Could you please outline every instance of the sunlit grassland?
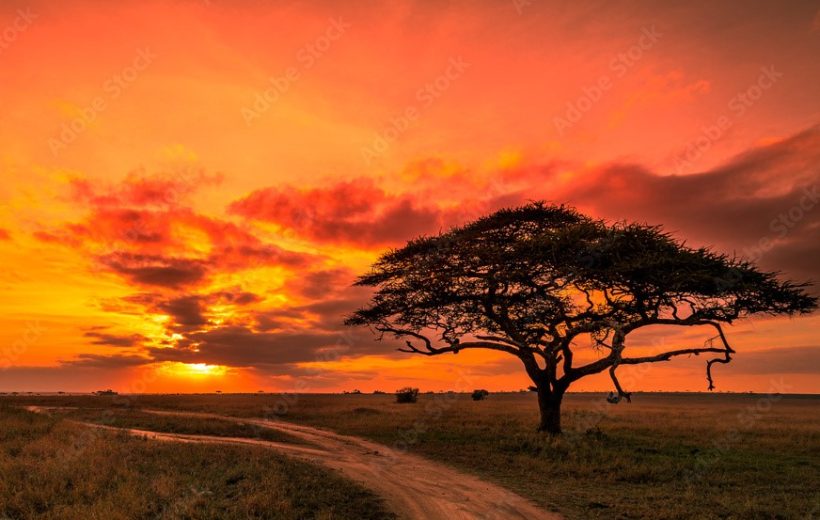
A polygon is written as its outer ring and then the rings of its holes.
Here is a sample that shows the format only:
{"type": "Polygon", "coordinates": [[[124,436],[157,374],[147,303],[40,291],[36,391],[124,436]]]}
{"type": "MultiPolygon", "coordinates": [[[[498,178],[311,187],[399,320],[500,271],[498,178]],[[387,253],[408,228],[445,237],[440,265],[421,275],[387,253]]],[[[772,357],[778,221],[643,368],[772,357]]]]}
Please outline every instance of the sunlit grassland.
{"type": "MultiPolygon", "coordinates": [[[[376,440],[396,450],[407,450],[492,480],[570,518],[812,518],[820,513],[820,397],[737,394],[635,394],[632,404],[609,405],[600,394],[568,394],[564,420],[566,435],[557,441],[535,431],[537,412],[534,394],[496,394],[476,403],[465,394],[421,394],[417,404],[396,404],[392,395],[265,395],[137,396],[119,399],[119,406],[158,408],[206,412],[246,417],[265,417],[304,423],[376,440]]],[[[17,402],[105,407],[114,403],[112,397],[17,397],[17,402]]]]}
{"type": "Polygon", "coordinates": [[[392,518],[376,496],[330,471],[290,459],[263,448],[208,444],[165,443],[87,427],[53,416],[40,415],[11,407],[0,399],[0,519],[43,519],[220,519],[243,518],[296,519],[310,518],[331,519],[392,518]]]}
{"type": "Polygon", "coordinates": [[[250,438],[275,442],[301,443],[301,440],[282,432],[245,423],[209,418],[187,417],[183,418],[152,413],[132,408],[88,408],[82,407],[64,409],[48,410],[48,412],[61,418],[119,428],[136,429],[177,434],[250,438]]]}

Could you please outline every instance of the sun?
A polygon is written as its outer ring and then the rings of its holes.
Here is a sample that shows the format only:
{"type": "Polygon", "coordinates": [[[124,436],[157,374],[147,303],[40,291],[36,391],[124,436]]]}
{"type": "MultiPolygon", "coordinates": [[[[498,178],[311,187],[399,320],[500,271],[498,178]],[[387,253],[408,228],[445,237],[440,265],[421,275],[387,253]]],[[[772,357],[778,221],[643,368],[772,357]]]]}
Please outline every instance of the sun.
{"type": "Polygon", "coordinates": [[[217,365],[212,365],[201,363],[196,364],[185,364],[188,370],[195,374],[212,375],[220,373],[224,373],[225,367],[217,365]]]}
{"type": "Polygon", "coordinates": [[[179,377],[199,378],[210,377],[219,377],[224,376],[227,372],[227,367],[220,365],[216,365],[201,363],[185,363],[175,362],[166,364],[162,367],[162,371],[169,373],[174,376],[179,377]]]}

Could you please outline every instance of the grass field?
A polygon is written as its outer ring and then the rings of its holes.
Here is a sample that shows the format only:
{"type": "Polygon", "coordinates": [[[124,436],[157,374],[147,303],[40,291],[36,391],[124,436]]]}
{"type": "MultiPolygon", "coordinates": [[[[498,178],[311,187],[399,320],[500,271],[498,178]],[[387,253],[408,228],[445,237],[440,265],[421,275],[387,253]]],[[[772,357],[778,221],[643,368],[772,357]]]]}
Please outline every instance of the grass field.
{"type": "Polygon", "coordinates": [[[0,519],[21,519],[186,519],[264,518],[275,519],[380,519],[393,517],[370,492],[328,471],[295,461],[262,448],[151,442],[114,432],[91,429],[54,417],[40,415],[14,408],[0,402],[0,519]]]}
{"type": "Polygon", "coordinates": [[[183,420],[176,417],[153,414],[136,409],[108,408],[80,408],[54,410],[49,412],[62,418],[120,428],[135,429],[181,434],[206,435],[221,437],[236,437],[253,438],[267,441],[297,443],[301,441],[284,433],[243,423],[239,423],[209,418],[202,418],[188,417],[183,420]]]}
{"type": "MultiPolygon", "coordinates": [[[[565,436],[556,441],[535,432],[536,404],[532,394],[497,394],[477,403],[464,394],[422,394],[416,404],[395,404],[391,395],[207,395],[108,397],[84,396],[30,396],[0,397],[4,403],[94,407],[94,415],[107,408],[119,409],[115,417],[128,416],[123,408],[154,408],[210,412],[241,417],[277,417],[376,440],[396,450],[408,450],[494,481],[572,519],[593,518],[739,518],[806,519],[820,516],[820,396],[712,394],[635,394],[632,404],[608,405],[599,394],[568,394],[565,409],[565,436]]],[[[135,413],[129,421],[147,419],[135,413]]],[[[27,430],[18,424],[18,437],[27,430]]],[[[172,417],[168,421],[191,421],[172,417]]],[[[247,471],[262,471],[257,465],[247,471]]],[[[2,487],[2,498],[9,492],[2,487]]]]}

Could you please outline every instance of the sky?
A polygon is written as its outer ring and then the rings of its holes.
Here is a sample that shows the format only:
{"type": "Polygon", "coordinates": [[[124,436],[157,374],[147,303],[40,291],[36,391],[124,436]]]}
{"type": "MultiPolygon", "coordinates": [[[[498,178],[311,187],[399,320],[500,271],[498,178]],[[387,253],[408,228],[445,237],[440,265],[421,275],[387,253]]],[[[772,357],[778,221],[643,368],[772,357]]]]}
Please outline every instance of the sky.
{"type": "MultiPolygon", "coordinates": [[[[632,2],[517,0],[490,2],[271,2],[210,0],[163,2],[6,2],[0,3],[0,364],[0,391],[256,392],[392,391],[407,384],[427,390],[515,390],[530,385],[519,360],[505,354],[479,351],[431,358],[399,353],[390,342],[377,342],[368,330],[343,327],[343,316],[366,303],[370,293],[350,285],[382,253],[418,235],[438,232],[501,208],[538,200],[571,204],[594,217],[659,224],[689,244],[735,253],[795,281],[820,280],[820,59],[820,12],[816,2],[632,2]]],[[[715,367],[717,391],[820,392],[820,318],[816,314],[798,318],[755,318],[738,322],[726,331],[738,355],[731,365],[715,367]]],[[[706,390],[702,358],[625,369],[620,381],[631,390],[706,390]]],[[[630,341],[645,350],[701,345],[711,331],[657,328],[644,331],[630,341]]],[[[604,376],[579,381],[573,390],[611,390],[604,376]]],[[[595,359],[592,346],[580,341],[578,359],[595,359]]]]}

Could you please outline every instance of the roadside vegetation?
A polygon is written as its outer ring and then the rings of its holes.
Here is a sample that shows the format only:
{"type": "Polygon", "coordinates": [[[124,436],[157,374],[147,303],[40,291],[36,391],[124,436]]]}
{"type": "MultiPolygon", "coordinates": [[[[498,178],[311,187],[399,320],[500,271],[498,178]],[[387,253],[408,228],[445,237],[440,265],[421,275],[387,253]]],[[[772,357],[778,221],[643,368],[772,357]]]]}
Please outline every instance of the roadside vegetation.
{"type": "Polygon", "coordinates": [[[130,519],[219,519],[242,518],[277,519],[388,519],[394,517],[372,493],[330,471],[284,457],[269,449],[237,446],[155,442],[119,433],[88,428],[56,417],[36,414],[12,406],[0,400],[0,519],[80,519],[103,518],[107,520],[130,519]]]}
{"type": "MultiPolygon", "coordinates": [[[[564,436],[554,439],[536,432],[533,423],[535,394],[529,393],[493,393],[489,400],[473,401],[470,393],[419,394],[416,405],[399,404],[392,394],[320,395],[246,395],[132,396],[127,404],[135,408],[158,408],[288,420],[376,440],[395,450],[406,450],[450,465],[504,486],[552,510],[558,510],[569,519],[649,518],[654,519],[804,519],[820,516],[820,494],[817,490],[817,476],[820,472],[820,396],[732,394],[635,394],[630,404],[609,405],[602,394],[567,394],[564,436]]],[[[109,407],[115,404],[112,397],[78,396],[22,396],[0,398],[22,404],[109,407]]]]}
{"type": "Polygon", "coordinates": [[[301,441],[285,433],[255,425],[212,418],[188,417],[179,417],[152,413],[130,408],[126,409],[110,408],[74,408],[49,410],[49,413],[68,419],[119,428],[136,429],[141,429],[166,433],[250,438],[275,442],[301,443],[301,441]]]}

